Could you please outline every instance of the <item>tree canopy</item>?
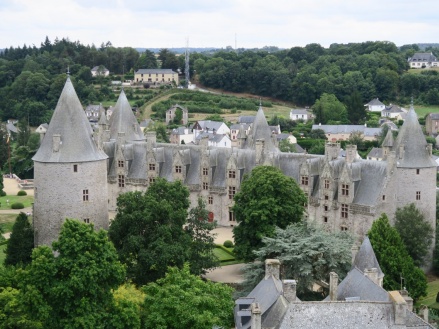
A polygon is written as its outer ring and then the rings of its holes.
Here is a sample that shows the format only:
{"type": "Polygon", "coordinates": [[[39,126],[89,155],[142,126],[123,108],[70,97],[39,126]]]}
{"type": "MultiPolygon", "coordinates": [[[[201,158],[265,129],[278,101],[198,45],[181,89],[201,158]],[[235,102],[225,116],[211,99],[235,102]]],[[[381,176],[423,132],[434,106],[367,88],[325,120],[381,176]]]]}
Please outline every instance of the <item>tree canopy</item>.
{"type": "Polygon", "coordinates": [[[215,283],[208,281],[203,281],[200,277],[190,274],[189,264],[187,264],[181,269],[174,267],[169,268],[164,278],[157,280],[157,282],[147,284],[144,288],[145,295],[146,294],[142,319],[146,328],[167,329],[167,328],[180,329],[201,329],[218,327],[225,328],[231,328],[233,321],[233,309],[234,303],[231,294],[233,289],[221,283],[215,283]]]}
{"type": "Polygon", "coordinates": [[[412,203],[396,210],[395,217],[395,227],[399,234],[409,254],[412,258],[416,266],[421,266],[426,264],[430,260],[430,253],[433,240],[433,229],[430,223],[426,221],[424,216],[414,203],[412,203]]]}
{"type": "Polygon", "coordinates": [[[262,241],[264,245],[255,252],[258,262],[251,263],[246,266],[245,271],[246,281],[244,285],[247,291],[251,289],[264,277],[264,271],[262,265],[267,258],[275,258],[280,260],[282,265],[282,271],[284,279],[293,279],[297,280],[297,292],[300,298],[307,298],[311,293],[310,288],[314,282],[323,281],[327,281],[331,271],[336,271],[340,278],[343,278],[351,268],[351,249],[353,242],[353,237],[344,232],[334,233],[327,232],[322,228],[305,222],[291,224],[284,229],[276,228],[274,237],[264,237],[262,241]]]}
{"type": "Polygon", "coordinates": [[[313,106],[313,111],[315,115],[315,122],[323,124],[345,124],[349,122],[348,120],[346,106],[338,100],[336,96],[332,94],[328,94],[324,93],[315,103],[313,106]]]}
{"type": "Polygon", "coordinates": [[[176,266],[181,269],[188,258],[188,247],[191,242],[190,236],[184,231],[183,226],[186,222],[189,207],[188,190],[178,181],[170,183],[159,177],[144,193],[138,192],[130,192],[120,195],[117,201],[117,213],[108,233],[111,240],[114,244],[119,255],[119,259],[127,266],[127,277],[139,286],[160,278],[164,276],[168,266],[176,266]]]}
{"type": "Polygon", "coordinates": [[[391,226],[386,215],[382,214],[380,218],[374,221],[368,235],[380,266],[384,274],[383,288],[387,290],[400,290],[402,285],[407,289],[411,297],[415,300],[426,295],[427,289],[427,281],[425,275],[421,269],[415,266],[413,260],[408,253],[400,236],[395,228],[391,226]]]}
{"type": "Polygon", "coordinates": [[[240,190],[234,197],[235,203],[233,210],[235,214],[238,225],[234,227],[233,232],[236,245],[234,251],[238,257],[247,261],[251,261],[255,258],[253,251],[261,247],[263,237],[272,237],[275,233],[275,227],[285,228],[291,223],[297,222],[301,221],[305,207],[306,197],[297,184],[292,178],[286,176],[277,168],[270,166],[258,166],[253,169],[251,173],[245,176],[241,184],[240,190]]]}

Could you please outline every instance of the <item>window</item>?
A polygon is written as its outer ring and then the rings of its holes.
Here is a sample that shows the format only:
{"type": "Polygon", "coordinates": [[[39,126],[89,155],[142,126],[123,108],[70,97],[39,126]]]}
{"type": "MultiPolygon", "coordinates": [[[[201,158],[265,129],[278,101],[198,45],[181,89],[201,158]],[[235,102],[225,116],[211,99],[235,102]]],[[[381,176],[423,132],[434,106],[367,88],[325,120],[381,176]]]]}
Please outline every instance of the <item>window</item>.
{"type": "Polygon", "coordinates": [[[301,184],[307,186],[308,184],[308,177],[306,176],[302,176],[301,179],[301,184]]]}
{"type": "Polygon", "coordinates": [[[343,233],[344,232],[348,230],[347,226],[341,226],[340,229],[343,233]]]}
{"type": "Polygon", "coordinates": [[[86,190],[83,190],[83,201],[89,201],[89,193],[88,189],[84,189],[86,190]]]}
{"type": "Polygon", "coordinates": [[[329,209],[328,205],[324,205],[324,210],[326,213],[329,209]]]}
{"type": "Polygon", "coordinates": [[[347,184],[342,184],[342,195],[345,196],[349,196],[349,185],[347,184]]]}
{"type": "Polygon", "coordinates": [[[90,224],[88,223],[90,223],[90,219],[89,218],[85,218],[83,219],[84,223],[90,224]]]}
{"type": "Polygon", "coordinates": [[[78,172],[78,165],[76,164],[73,165],[73,170],[74,172],[78,172]]]}
{"type": "Polygon", "coordinates": [[[324,198],[325,200],[329,200],[329,196],[327,195],[325,195],[324,198]]]}
{"type": "Polygon", "coordinates": [[[120,187],[124,187],[125,185],[125,176],[123,175],[118,175],[118,186],[120,187]]]}
{"type": "Polygon", "coordinates": [[[235,221],[235,216],[234,212],[229,210],[229,220],[230,222],[235,221]]]}
{"type": "Polygon", "coordinates": [[[386,200],[386,196],[384,195],[382,195],[382,201],[385,201],[386,200]]]}
{"type": "Polygon", "coordinates": [[[118,160],[118,166],[119,168],[123,168],[124,166],[124,161],[122,160],[118,160]]]}
{"type": "Polygon", "coordinates": [[[213,196],[209,196],[208,199],[208,204],[211,204],[209,205],[213,204],[213,196]]]}
{"type": "Polygon", "coordinates": [[[151,184],[155,182],[155,178],[154,177],[150,177],[149,179],[149,183],[151,184]]]}
{"type": "Polygon", "coordinates": [[[235,186],[229,186],[228,191],[228,195],[230,200],[233,199],[236,192],[236,190],[235,186]]]}
{"type": "Polygon", "coordinates": [[[236,172],[233,170],[229,170],[228,173],[228,177],[231,178],[235,178],[236,176],[236,172]]]}
{"type": "Polygon", "coordinates": [[[416,169],[416,174],[419,175],[420,173],[420,169],[416,169]]]}
{"type": "Polygon", "coordinates": [[[346,204],[341,204],[341,217],[344,218],[348,218],[348,205],[346,204]]]}
{"type": "Polygon", "coordinates": [[[416,200],[421,200],[421,191],[416,191],[416,200]]]}
{"type": "Polygon", "coordinates": [[[329,189],[329,181],[330,180],[326,179],[324,181],[324,187],[325,189],[329,189]]]}
{"type": "Polygon", "coordinates": [[[203,190],[208,190],[208,183],[207,182],[203,182],[203,190]]]}
{"type": "Polygon", "coordinates": [[[323,222],[326,223],[328,222],[328,217],[326,216],[323,217],[323,222]]]}
{"type": "Polygon", "coordinates": [[[175,172],[177,173],[181,173],[182,171],[182,169],[180,165],[176,165],[178,166],[175,166],[175,172]]]}
{"type": "Polygon", "coordinates": [[[203,168],[203,176],[207,176],[208,174],[208,168],[203,168]]]}
{"type": "Polygon", "coordinates": [[[150,163],[149,166],[149,170],[151,171],[155,171],[156,169],[155,164],[154,163],[150,163]]]}

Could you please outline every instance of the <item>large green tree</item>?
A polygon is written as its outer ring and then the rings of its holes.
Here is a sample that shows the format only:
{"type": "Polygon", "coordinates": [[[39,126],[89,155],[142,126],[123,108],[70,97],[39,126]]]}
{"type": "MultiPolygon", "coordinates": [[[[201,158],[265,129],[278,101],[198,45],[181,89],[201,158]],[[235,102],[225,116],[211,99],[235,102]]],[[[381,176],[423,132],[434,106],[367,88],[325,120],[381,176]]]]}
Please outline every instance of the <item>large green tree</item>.
{"type": "Polygon", "coordinates": [[[93,226],[74,220],[67,219],[61,230],[59,240],[52,244],[52,249],[46,246],[40,246],[33,251],[31,264],[20,274],[18,302],[28,317],[42,325],[33,328],[105,328],[116,312],[112,291],[118,287],[125,279],[125,270],[118,260],[115,249],[107,237],[107,233],[102,230],[95,232],[93,226]]]}
{"type": "Polygon", "coordinates": [[[336,271],[339,276],[343,278],[351,268],[351,249],[353,242],[353,237],[344,232],[334,233],[327,232],[323,228],[304,222],[291,224],[284,229],[276,228],[275,234],[272,238],[266,237],[262,239],[263,246],[255,252],[258,262],[254,262],[247,265],[245,269],[245,274],[246,280],[244,283],[245,290],[250,291],[264,276],[264,270],[262,265],[267,258],[275,258],[281,260],[283,277],[285,278],[298,280],[297,292],[301,299],[313,294],[310,289],[315,281],[327,281],[330,271],[336,271]]]}
{"type": "Polygon", "coordinates": [[[400,290],[402,285],[407,289],[411,297],[415,300],[426,295],[427,289],[427,281],[425,275],[421,269],[415,266],[413,260],[408,253],[400,236],[395,228],[391,226],[386,215],[382,214],[380,218],[374,221],[368,235],[378,261],[382,270],[385,275],[383,285],[384,289],[389,290],[400,290]]]}
{"type": "Polygon", "coordinates": [[[233,230],[235,242],[235,252],[238,257],[247,261],[251,261],[255,258],[253,251],[261,247],[263,237],[270,237],[274,235],[276,226],[283,228],[287,227],[291,223],[297,222],[301,221],[305,209],[306,197],[297,184],[293,179],[285,175],[277,168],[270,166],[258,166],[253,169],[251,173],[245,176],[242,182],[240,191],[234,196],[235,204],[233,208],[238,224],[233,230]]]}
{"type": "Polygon", "coordinates": [[[430,260],[429,256],[433,239],[433,229],[431,225],[425,218],[421,211],[416,207],[414,203],[412,203],[396,210],[395,217],[395,227],[399,234],[409,254],[412,258],[416,266],[421,266],[426,264],[430,260]]]}
{"type": "Polygon", "coordinates": [[[215,245],[214,241],[215,237],[211,232],[216,226],[215,222],[209,222],[209,213],[205,206],[205,203],[201,197],[198,200],[197,206],[189,211],[189,216],[185,229],[191,238],[191,243],[189,247],[189,261],[191,273],[196,275],[205,274],[206,270],[219,266],[219,261],[213,252],[215,245]]]}
{"type": "Polygon", "coordinates": [[[234,303],[231,295],[232,289],[224,284],[207,281],[203,281],[200,277],[190,274],[189,265],[187,264],[181,269],[174,267],[168,269],[165,277],[153,283],[150,283],[143,288],[146,294],[143,315],[144,328],[166,329],[170,328],[175,329],[198,329],[213,328],[217,327],[222,328],[231,328],[233,321],[233,309],[234,303]]]}
{"type": "Polygon", "coordinates": [[[31,257],[34,246],[34,232],[30,223],[28,217],[25,213],[21,212],[17,217],[13,226],[11,234],[5,251],[6,255],[4,262],[5,265],[25,265],[31,262],[31,257]]]}
{"type": "Polygon", "coordinates": [[[189,257],[189,247],[191,243],[191,238],[185,231],[183,227],[187,220],[189,204],[187,188],[182,185],[181,181],[169,182],[158,177],[145,193],[137,192],[131,192],[120,195],[117,201],[117,213],[108,233],[117,250],[120,259],[127,267],[127,277],[139,286],[160,278],[164,276],[168,266],[175,266],[182,268],[189,257]]]}
{"type": "Polygon", "coordinates": [[[324,93],[315,103],[312,108],[314,112],[315,116],[315,122],[323,124],[344,124],[348,123],[348,114],[345,105],[338,100],[336,96],[332,94],[328,94],[324,93]]]}
{"type": "Polygon", "coordinates": [[[350,95],[351,96],[346,97],[345,104],[347,109],[348,117],[349,120],[351,124],[359,124],[366,120],[366,110],[360,93],[356,90],[350,95]]]}

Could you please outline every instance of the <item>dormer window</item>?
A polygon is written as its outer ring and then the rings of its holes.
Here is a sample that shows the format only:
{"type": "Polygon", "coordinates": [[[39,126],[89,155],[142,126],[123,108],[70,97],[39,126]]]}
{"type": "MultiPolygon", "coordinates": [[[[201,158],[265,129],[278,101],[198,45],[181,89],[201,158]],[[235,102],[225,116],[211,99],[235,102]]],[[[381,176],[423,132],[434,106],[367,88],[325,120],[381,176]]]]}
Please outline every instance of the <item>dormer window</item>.
{"type": "Polygon", "coordinates": [[[324,187],[325,189],[329,189],[330,184],[328,179],[325,179],[324,182],[324,187]]]}
{"type": "Polygon", "coordinates": [[[122,160],[118,160],[118,167],[120,168],[124,168],[124,161],[122,160]]]}
{"type": "Polygon", "coordinates": [[[349,196],[349,185],[347,184],[342,184],[342,189],[341,189],[343,197],[344,196],[349,196]]]}
{"type": "Polygon", "coordinates": [[[233,170],[229,170],[228,173],[228,177],[231,178],[235,178],[236,176],[236,172],[233,170]]]}
{"type": "Polygon", "coordinates": [[[150,163],[149,166],[149,170],[151,171],[155,171],[156,169],[155,164],[154,163],[150,163]]]}
{"type": "Polygon", "coordinates": [[[203,170],[203,176],[208,176],[208,168],[204,167],[203,170]]]}
{"type": "Polygon", "coordinates": [[[301,176],[301,184],[305,186],[308,186],[309,181],[307,176],[301,176]]]}
{"type": "Polygon", "coordinates": [[[181,173],[182,171],[182,167],[180,165],[176,165],[175,168],[175,172],[177,173],[181,173]]]}

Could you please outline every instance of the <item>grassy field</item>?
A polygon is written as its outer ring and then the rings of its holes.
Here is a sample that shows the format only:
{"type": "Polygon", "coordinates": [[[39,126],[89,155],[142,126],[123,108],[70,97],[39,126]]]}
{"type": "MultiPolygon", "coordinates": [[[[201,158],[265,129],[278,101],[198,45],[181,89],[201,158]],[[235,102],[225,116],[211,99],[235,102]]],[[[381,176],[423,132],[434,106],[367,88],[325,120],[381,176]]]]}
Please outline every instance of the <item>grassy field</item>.
{"type": "Polygon", "coordinates": [[[0,227],[2,228],[3,232],[10,232],[17,216],[19,215],[15,214],[0,214],[0,227]]]}
{"type": "Polygon", "coordinates": [[[419,69],[410,69],[406,72],[408,73],[413,74],[419,74],[424,71],[435,71],[439,73],[439,68],[435,67],[437,68],[419,69]]]}
{"type": "Polygon", "coordinates": [[[421,305],[425,305],[431,308],[438,309],[439,311],[439,303],[436,302],[436,297],[439,291],[439,280],[435,280],[428,283],[427,292],[427,296],[417,301],[416,306],[418,307],[421,305]]]}
{"type": "Polygon", "coordinates": [[[20,202],[24,204],[24,207],[30,207],[34,201],[34,197],[32,196],[22,196],[6,195],[8,196],[0,197],[0,210],[2,210],[11,209],[10,205],[14,204],[12,203],[20,202]],[[9,205],[7,201],[7,200],[9,200],[9,205]]]}
{"type": "Polygon", "coordinates": [[[414,107],[417,114],[419,118],[424,117],[428,114],[431,113],[435,113],[439,112],[439,106],[420,106],[415,105],[414,107]]]}

